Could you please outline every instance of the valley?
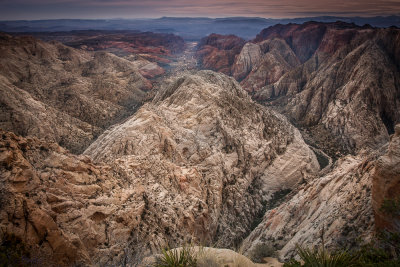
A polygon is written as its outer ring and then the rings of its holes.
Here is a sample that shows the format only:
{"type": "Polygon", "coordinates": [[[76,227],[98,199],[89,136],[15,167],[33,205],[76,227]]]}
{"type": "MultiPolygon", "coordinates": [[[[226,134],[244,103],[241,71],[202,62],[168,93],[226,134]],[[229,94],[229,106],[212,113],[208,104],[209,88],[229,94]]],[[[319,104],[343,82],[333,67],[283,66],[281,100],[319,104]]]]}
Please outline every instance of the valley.
{"type": "Polygon", "coordinates": [[[28,252],[53,266],[112,266],[116,265],[137,266],[163,248],[175,248],[190,244],[226,249],[235,249],[251,259],[258,247],[268,246],[278,260],[285,263],[297,255],[296,245],[307,247],[322,245],[333,251],[338,248],[356,249],[369,242],[379,243],[375,237],[380,232],[399,234],[400,217],[396,210],[390,215],[381,208],[396,202],[400,192],[400,31],[397,27],[381,28],[342,22],[311,22],[300,24],[278,24],[264,29],[251,41],[234,35],[211,34],[198,40],[186,40],[174,34],[105,30],[60,32],[0,33],[0,195],[0,227],[3,237],[14,236],[23,243],[28,252]]]}

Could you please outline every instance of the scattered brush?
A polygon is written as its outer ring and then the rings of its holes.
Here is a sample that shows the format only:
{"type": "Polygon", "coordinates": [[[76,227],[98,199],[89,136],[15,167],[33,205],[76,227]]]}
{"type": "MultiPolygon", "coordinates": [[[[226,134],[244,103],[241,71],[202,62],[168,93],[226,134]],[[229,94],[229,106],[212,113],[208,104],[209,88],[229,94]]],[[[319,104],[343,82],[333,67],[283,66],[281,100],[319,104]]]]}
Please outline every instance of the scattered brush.
{"type": "Polygon", "coordinates": [[[264,263],[264,258],[267,257],[275,257],[276,255],[275,249],[270,245],[263,243],[258,243],[250,253],[250,258],[253,262],[258,263],[264,263]]]}

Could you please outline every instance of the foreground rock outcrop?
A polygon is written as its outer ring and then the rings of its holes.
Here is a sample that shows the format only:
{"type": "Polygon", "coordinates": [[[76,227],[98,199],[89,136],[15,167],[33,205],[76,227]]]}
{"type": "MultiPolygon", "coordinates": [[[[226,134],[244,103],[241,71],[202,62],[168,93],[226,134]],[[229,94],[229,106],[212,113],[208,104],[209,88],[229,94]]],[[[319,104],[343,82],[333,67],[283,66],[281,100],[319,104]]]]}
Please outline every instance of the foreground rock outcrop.
{"type": "Polygon", "coordinates": [[[287,198],[285,202],[279,206],[266,212],[261,223],[257,227],[244,241],[244,249],[249,253],[257,246],[261,244],[270,244],[277,250],[281,260],[286,260],[294,256],[296,251],[296,244],[308,247],[322,244],[321,234],[324,232],[325,244],[328,249],[340,247],[350,247],[355,246],[358,238],[366,242],[371,239],[374,231],[374,218],[371,200],[372,177],[376,155],[361,155],[357,156],[348,156],[337,161],[332,171],[324,176],[316,178],[312,181],[306,182],[297,189],[296,193],[287,198]]]}
{"type": "Polygon", "coordinates": [[[350,156],[344,157],[337,161],[329,173],[299,187],[296,193],[289,198],[285,203],[274,209],[268,211],[259,225],[244,241],[244,248],[248,253],[259,244],[272,244],[278,252],[281,259],[284,260],[293,257],[296,243],[307,247],[321,245],[323,234],[325,241],[325,247],[334,249],[338,247],[353,248],[358,245],[360,241],[365,242],[372,240],[374,234],[385,230],[395,234],[400,233],[399,222],[399,180],[400,148],[399,144],[400,128],[397,124],[396,132],[391,138],[389,145],[384,145],[381,149],[374,151],[364,151],[356,156],[350,156]]]}
{"type": "MultiPolygon", "coordinates": [[[[228,249],[223,249],[208,247],[203,247],[193,246],[195,247],[181,248],[177,248],[170,251],[179,253],[183,248],[192,255],[197,261],[198,266],[228,267],[280,267],[284,265],[281,263],[275,258],[267,257],[264,258],[264,263],[254,263],[248,258],[232,250],[228,249]]],[[[157,257],[163,257],[159,254],[148,257],[144,259],[140,266],[145,267],[154,265],[157,261],[157,257]]]]}
{"type": "Polygon", "coordinates": [[[174,246],[190,241],[231,246],[237,244],[254,228],[273,193],[283,189],[290,189],[303,180],[308,180],[320,169],[315,156],[302,139],[300,133],[281,116],[251,101],[244,90],[232,78],[208,71],[204,71],[180,78],[157,94],[153,101],[142,106],[135,115],[106,131],[80,156],[73,156],[57,145],[33,138],[22,138],[6,132],[1,133],[1,162],[2,206],[0,218],[0,227],[4,233],[14,233],[26,243],[32,252],[39,253],[59,263],[109,264],[121,262],[128,253],[132,261],[137,261],[145,255],[167,245],[174,246]]]}
{"type": "Polygon", "coordinates": [[[151,84],[143,75],[147,76],[137,59],[132,62],[108,53],[92,53],[71,48],[55,42],[48,43],[29,37],[12,37],[5,34],[0,34],[0,128],[25,136],[31,135],[54,141],[76,153],[82,152],[105,128],[131,114],[146,98],[147,91],[152,88],[151,84]]]}

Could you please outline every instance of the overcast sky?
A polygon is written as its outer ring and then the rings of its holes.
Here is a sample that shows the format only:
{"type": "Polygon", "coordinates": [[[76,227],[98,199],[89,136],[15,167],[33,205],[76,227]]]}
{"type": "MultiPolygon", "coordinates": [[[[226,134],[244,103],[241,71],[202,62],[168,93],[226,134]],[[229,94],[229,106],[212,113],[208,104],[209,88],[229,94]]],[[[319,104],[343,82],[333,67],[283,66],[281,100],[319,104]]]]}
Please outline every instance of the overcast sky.
{"type": "Polygon", "coordinates": [[[400,14],[400,0],[304,0],[196,0],[192,1],[186,0],[0,0],[0,20],[39,19],[82,18],[146,18],[166,16],[186,16],[190,17],[197,16],[217,17],[238,16],[255,16],[267,18],[289,18],[324,15],[341,16],[368,16],[400,14]]]}

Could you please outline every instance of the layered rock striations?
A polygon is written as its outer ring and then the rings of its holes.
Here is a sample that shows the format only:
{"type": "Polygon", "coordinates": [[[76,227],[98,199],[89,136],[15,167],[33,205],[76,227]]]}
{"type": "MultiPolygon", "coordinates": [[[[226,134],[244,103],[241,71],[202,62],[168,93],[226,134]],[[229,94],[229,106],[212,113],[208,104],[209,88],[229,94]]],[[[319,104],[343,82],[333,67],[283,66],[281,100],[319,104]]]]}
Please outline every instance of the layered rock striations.
{"type": "Polygon", "coordinates": [[[261,222],[257,227],[243,242],[243,248],[248,254],[262,243],[273,247],[281,260],[287,260],[296,255],[296,244],[305,247],[321,246],[323,236],[326,248],[332,250],[339,248],[353,248],[358,245],[357,240],[368,242],[374,234],[374,217],[371,200],[372,179],[374,168],[374,161],[378,155],[369,155],[347,156],[337,161],[330,172],[315,179],[304,183],[298,187],[295,193],[286,198],[283,204],[266,212],[261,222]]]}
{"type": "Polygon", "coordinates": [[[32,135],[54,141],[74,152],[81,152],[108,126],[131,114],[142,102],[146,97],[146,93],[153,85],[144,77],[138,61],[131,62],[111,54],[101,52],[93,53],[74,49],[55,42],[51,43],[46,43],[30,37],[12,37],[2,33],[0,43],[0,96],[1,110],[0,127],[25,136],[32,135]]]}
{"type": "Polygon", "coordinates": [[[220,72],[225,74],[230,75],[231,73],[232,64],[234,63],[237,56],[240,52],[245,43],[245,40],[234,35],[226,35],[212,34],[208,36],[201,39],[197,47],[196,57],[197,57],[199,66],[204,69],[209,69],[220,72]]]}
{"type": "MultiPolygon", "coordinates": [[[[183,51],[185,44],[184,40],[180,37],[173,34],[168,34],[148,32],[133,31],[115,30],[111,31],[105,30],[76,30],[78,31],[54,32],[33,32],[28,33],[44,41],[57,41],[69,46],[89,51],[106,51],[121,56],[138,55],[153,62],[164,64],[169,62],[169,58],[175,54],[183,51]]],[[[14,33],[20,35],[25,33],[14,33]]]]}

